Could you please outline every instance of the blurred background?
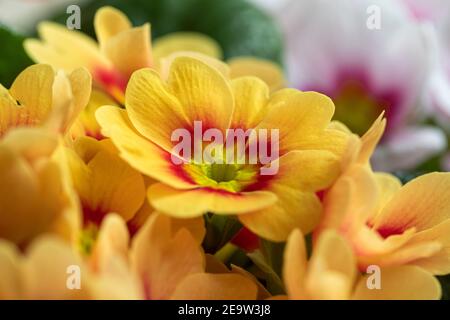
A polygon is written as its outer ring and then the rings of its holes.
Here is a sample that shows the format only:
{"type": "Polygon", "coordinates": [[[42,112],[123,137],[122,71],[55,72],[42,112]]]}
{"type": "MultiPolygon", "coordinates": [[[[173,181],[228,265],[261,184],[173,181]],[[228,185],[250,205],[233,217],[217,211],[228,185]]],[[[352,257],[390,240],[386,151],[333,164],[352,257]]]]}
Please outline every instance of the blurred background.
{"type": "Polygon", "coordinates": [[[323,92],[331,97],[336,105],[335,119],[345,123],[354,133],[363,134],[383,110],[388,120],[386,133],[373,159],[374,169],[392,172],[405,181],[417,175],[432,171],[450,171],[450,153],[448,147],[450,128],[450,1],[444,0],[208,0],[0,0],[0,83],[7,87],[19,72],[32,62],[22,48],[23,38],[36,36],[36,25],[42,20],[53,20],[65,24],[69,15],[66,11],[69,5],[78,4],[81,9],[81,31],[95,37],[92,20],[97,9],[105,5],[111,5],[125,12],[136,26],[150,21],[153,39],[175,31],[192,31],[202,33],[216,40],[222,48],[225,60],[238,56],[254,56],[270,60],[282,66],[290,88],[323,92]]]}

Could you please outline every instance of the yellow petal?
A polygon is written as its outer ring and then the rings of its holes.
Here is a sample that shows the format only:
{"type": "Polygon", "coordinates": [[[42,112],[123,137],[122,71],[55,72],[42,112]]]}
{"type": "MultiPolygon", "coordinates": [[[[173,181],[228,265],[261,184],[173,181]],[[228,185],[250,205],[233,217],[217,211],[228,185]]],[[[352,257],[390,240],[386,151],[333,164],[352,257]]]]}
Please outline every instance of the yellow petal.
{"type": "Polygon", "coordinates": [[[74,254],[70,246],[58,238],[52,237],[44,237],[33,243],[29,249],[24,267],[24,277],[25,289],[27,298],[36,299],[70,299],[86,297],[86,283],[88,272],[83,265],[81,259],[74,254]],[[75,274],[70,267],[78,269],[81,281],[81,285],[80,290],[70,290],[67,285],[69,274],[75,274]]]}
{"type": "Polygon", "coordinates": [[[176,32],[157,38],[154,43],[153,52],[155,59],[159,59],[170,55],[173,53],[181,51],[189,51],[201,53],[208,56],[219,59],[222,59],[222,51],[219,44],[213,39],[204,34],[193,32],[176,32]]]}
{"type": "Polygon", "coordinates": [[[450,220],[447,220],[431,228],[418,233],[413,236],[410,243],[421,243],[438,240],[442,247],[441,250],[429,257],[424,258],[413,261],[412,264],[420,267],[428,271],[433,274],[438,275],[445,275],[450,273],[450,220]]]}
{"type": "Polygon", "coordinates": [[[305,285],[305,281],[307,264],[307,256],[306,247],[303,235],[299,229],[295,229],[289,236],[285,248],[283,264],[283,277],[287,293],[290,299],[305,299],[307,296],[305,285]]]}
{"type": "Polygon", "coordinates": [[[94,25],[96,33],[97,38],[100,44],[101,45],[111,38],[124,31],[131,29],[132,25],[128,18],[119,10],[113,7],[109,6],[104,6],[97,10],[94,19],[94,25]]]}
{"type": "Polygon", "coordinates": [[[413,227],[420,231],[434,226],[450,218],[450,195],[448,191],[450,188],[450,173],[431,173],[419,177],[411,181],[401,188],[399,192],[387,203],[383,211],[378,215],[374,221],[374,228],[385,234],[397,234],[413,227]]]}
{"type": "Polygon", "coordinates": [[[239,220],[249,229],[254,233],[269,240],[281,242],[286,240],[289,235],[294,229],[299,228],[305,233],[309,233],[318,224],[322,211],[322,207],[320,202],[316,195],[312,193],[308,193],[297,190],[290,187],[276,184],[270,190],[275,193],[278,198],[276,203],[264,209],[241,215],[239,215],[239,220]]]}
{"type": "MultiPolygon", "coordinates": [[[[401,188],[402,184],[400,180],[396,177],[390,174],[386,173],[376,173],[375,178],[379,189],[378,196],[379,194],[378,204],[378,208],[373,214],[375,215],[382,211],[384,207],[401,188]]],[[[369,220],[369,224],[371,225],[373,224],[372,220],[376,219],[376,217],[371,217],[369,220]]]]}
{"type": "Polygon", "coordinates": [[[234,107],[234,102],[230,86],[224,77],[216,70],[199,60],[188,57],[179,57],[173,62],[168,81],[168,85],[171,91],[179,100],[192,127],[194,120],[201,120],[203,123],[203,128],[215,128],[223,131],[229,127],[231,117],[234,107]]]}
{"type": "Polygon", "coordinates": [[[228,61],[230,67],[231,73],[231,78],[236,78],[244,76],[254,76],[259,78],[265,82],[269,87],[271,92],[275,91],[284,87],[286,83],[282,69],[277,65],[271,61],[253,57],[238,57],[232,59],[228,61]]]}
{"type": "Polygon", "coordinates": [[[152,65],[152,56],[150,38],[150,24],[145,24],[142,26],[126,30],[104,41],[101,45],[102,52],[107,56],[117,70],[127,78],[130,77],[133,72],[139,69],[149,67],[152,65]]]}
{"type": "Polygon", "coordinates": [[[167,80],[169,76],[171,67],[173,62],[179,57],[188,57],[196,59],[201,61],[215,69],[220,73],[226,78],[229,78],[230,71],[228,65],[222,61],[205,54],[199,52],[191,51],[176,51],[156,61],[156,67],[159,71],[162,79],[167,80]]]}
{"type": "Polygon", "coordinates": [[[21,277],[21,272],[20,257],[19,252],[15,246],[11,243],[4,240],[0,240],[0,300],[14,299],[18,299],[23,298],[23,285],[21,277]]]}
{"type": "Polygon", "coordinates": [[[268,182],[269,187],[274,184],[279,184],[304,191],[310,191],[315,192],[329,187],[336,179],[340,173],[339,163],[337,157],[328,151],[316,150],[294,150],[283,155],[268,166],[273,166],[278,167],[278,171],[272,180],[268,182]]]}
{"type": "Polygon", "coordinates": [[[252,300],[256,299],[257,291],[256,285],[250,280],[238,274],[212,274],[200,273],[188,276],[178,285],[171,299],[180,300],[252,300]]]}
{"type": "Polygon", "coordinates": [[[33,40],[27,40],[24,45],[27,52],[34,61],[41,63],[47,63],[57,68],[62,68],[69,72],[78,67],[85,67],[91,70],[95,67],[102,66],[109,66],[110,64],[102,55],[95,41],[81,32],[67,29],[66,27],[52,22],[41,22],[38,26],[38,32],[42,39],[41,41],[33,40]]]}
{"type": "MultiPolygon", "coordinates": [[[[184,108],[176,96],[169,92],[169,88],[162,81],[157,73],[150,69],[143,69],[134,73],[129,82],[126,93],[126,104],[128,116],[136,129],[144,136],[168,151],[171,151],[173,145],[171,141],[172,132],[176,129],[189,127],[192,125],[186,115],[184,108]],[[153,125],[158,122],[158,126],[153,125]]],[[[195,120],[201,120],[200,117],[195,120]]]]}
{"type": "Polygon", "coordinates": [[[176,288],[184,278],[191,274],[203,272],[205,263],[203,255],[197,242],[186,229],[182,229],[173,235],[171,229],[170,218],[160,214],[155,213],[149,217],[146,224],[140,229],[133,242],[131,252],[131,262],[134,269],[139,275],[147,299],[167,299],[172,295],[176,288]]]}
{"type": "Polygon", "coordinates": [[[315,92],[304,92],[289,90],[283,90],[283,94],[276,95],[269,103],[268,112],[264,120],[260,124],[257,128],[272,129],[279,129],[279,138],[280,152],[284,153],[290,150],[300,149],[302,141],[306,141],[312,136],[316,136],[322,133],[328,125],[334,112],[334,105],[330,98],[315,92]]]}
{"type": "Polygon", "coordinates": [[[319,299],[349,299],[357,273],[356,260],[352,249],[343,237],[333,230],[328,230],[321,235],[313,249],[313,254],[309,263],[308,270],[308,290],[312,298],[319,299]]]}
{"type": "Polygon", "coordinates": [[[100,273],[113,272],[116,267],[114,264],[116,258],[122,258],[125,263],[128,258],[129,234],[124,220],[119,215],[113,214],[109,214],[103,219],[96,242],[89,260],[93,270],[100,273]]]}
{"type": "Polygon", "coordinates": [[[92,79],[88,71],[83,68],[75,69],[67,78],[61,71],[57,73],[53,87],[53,100],[51,113],[45,124],[46,128],[55,129],[60,132],[65,132],[70,128],[89,101],[91,92],[92,79]]]}
{"type": "Polygon", "coordinates": [[[83,109],[73,125],[70,132],[71,136],[75,138],[82,136],[88,136],[100,140],[104,138],[101,132],[100,126],[95,118],[95,113],[100,106],[109,105],[114,106],[115,102],[107,95],[100,91],[93,89],[89,101],[85,108],[83,109]]]}
{"type": "Polygon", "coordinates": [[[253,129],[262,121],[267,111],[267,104],[269,97],[269,90],[266,84],[257,78],[251,77],[244,77],[233,80],[231,84],[235,102],[235,107],[230,127],[232,128],[253,129]]]}
{"type": "Polygon", "coordinates": [[[97,153],[85,163],[87,173],[79,174],[79,166],[73,167],[72,178],[75,181],[78,179],[85,179],[86,181],[74,182],[85,212],[85,218],[90,219],[95,222],[100,222],[104,215],[111,212],[117,213],[126,220],[131,219],[141,206],[145,198],[145,186],[142,176],[117,155],[102,147],[101,143],[87,137],[78,139],[75,143],[79,153],[83,155],[87,153],[82,149],[91,148],[92,143],[97,144],[97,153]],[[89,216],[90,212],[94,216],[89,216]],[[94,215],[101,214],[101,216],[94,215]]]}
{"type": "Polygon", "coordinates": [[[21,157],[5,146],[0,146],[0,220],[0,234],[2,238],[5,238],[19,244],[23,244],[40,233],[49,230],[51,225],[54,221],[62,212],[63,201],[62,197],[60,171],[56,164],[43,159],[40,163],[39,167],[35,169],[21,157]]]}
{"type": "Polygon", "coordinates": [[[177,218],[189,218],[201,216],[207,212],[213,212],[217,214],[241,214],[254,211],[271,205],[276,202],[277,198],[273,193],[265,191],[261,191],[234,193],[221,190],[202,188],[191,190],[177,190],[163,184],[158,183],[151,186],[148,190],[149,201],[157,210],[177,218]],[[203,199],[200,201],[196,200],[203,199]]]}
{"type": "Polygon", "coordinates": [[[433,300],[441,298],[441,288],[438,280],[430,274],[422,269],[412,266],[398,266],[400,267],[386,268],[381,269],[381,289],[369,289],[367,283],[369,275],[363,276],[357,284],[354,292],[353,299],[368,300],[433,300]]]}
{"type": "Polygon", "coordinates": [[[351,233],[360,229],[362,225],[365,225],[367,218],[375,210],[377,203],[379,190],[374,176],[370,169],[365,166],[359,165],[354,165],[346,171],[346,173],[338,179],[330,190],[326,194],[323,201],[324,207],[324,215],[320,227],[316,232],[318,233],[322,228],[330,228],[339,229],[343,231],[351,233]]]}
{"type": "Polygon", "coordinates": [[[52,106],[52,89],[55,73],[53,69],[48,65],[32,65],[20,73],[13,83],[10,89],[10,94],[17,102],[23,111],[22,111],[20,116],[22,118],[19,124],[26,125],[33,125],[38,123],[46,118],[50,111],[52,106]]]}
{"type": "Polygon", "coordinates": [[[384,132],[386,125],[386,120],[384,117],[384,111],[375,121],[372,125],[370,129],[362,136],[361,141],[362,145],[361,150],[358,156],[358,163],[368,163],[370,158],[374,151],[384,132]]]}
{"type": "Polygon", "coordinates": [[[105,106],[98,109],[96,116],[97,120],[102,128],[102,133],[106,136],[110,137],[117,148],[119,149],[121,157],[127,161],[131,166],[148,176],[165,183],[176,188],[186,189],[195,187],[194,183],[183,175],[179,167],[173,164],[170,154],[165,151],[136,132],[129,120],[125,111],[116,107],[110,106],[105,106]]]}
{"type": "Polygon", "coordinates": [[[188,230],[193,237],[194,237],[198,244],[202,243],[206,233],[205,222],[202,216],[197,218],[185,219],[181,219],[171,218],[171,227],[174,234],[183,228],[188,230]]]}

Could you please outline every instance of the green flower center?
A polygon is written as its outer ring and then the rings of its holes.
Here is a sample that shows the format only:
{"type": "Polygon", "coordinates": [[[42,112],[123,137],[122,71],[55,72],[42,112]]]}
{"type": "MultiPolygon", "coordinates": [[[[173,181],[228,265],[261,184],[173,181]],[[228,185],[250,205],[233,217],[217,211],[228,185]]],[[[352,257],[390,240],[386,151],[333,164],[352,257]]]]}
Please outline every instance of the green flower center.
{"type": "Polygon", "coordinates": [[[259,170],[259,166],[255,165],[235,164],[220,164],[215,163],[211,164],[189,164],[184,168],[196,183],[203,187],[208,187],[225,190],[231,192],[239,192],[247,186],[255,182],[258,176],[259,170]]]}
{"type": "Polygon", "coordinates": [[[211,179],[219,183],[222,182],[228,182],[234,180],[238,172],[238,169],[236,165],[232,164],[215,164],[215,163],[205,167],[205,174],[211,179]]]}
{"type": "Polygon", "coordinates": [[[377,99],[369,95],[364,87],[357,82],[352,81],[345,84],[337,96],[333,99],[336,106],[336,110],[334,119],[338,120],[344,123],[354,132],[360,135],[364,134],[383,109],[383,107],[377,99]]]}

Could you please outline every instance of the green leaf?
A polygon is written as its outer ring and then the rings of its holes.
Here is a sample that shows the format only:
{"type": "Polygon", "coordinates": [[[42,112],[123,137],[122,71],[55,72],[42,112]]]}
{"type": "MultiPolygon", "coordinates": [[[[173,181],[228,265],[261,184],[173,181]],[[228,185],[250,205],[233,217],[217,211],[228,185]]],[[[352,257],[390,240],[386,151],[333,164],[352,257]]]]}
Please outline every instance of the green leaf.
{"type": "Polygon", "coordinates": [[[24,37],[16,34],[9,30],[5,27],[0,25],[0,43],[2,44],[0,52],[0,83],[4,86],[9,88],[16,76],[25,68],[33,63],[24,51],[22,43],[23,43],[24,37]]]}
{"type": "Polygon", "coordinates": [[[207,214],[205,217],[206,231],[206,235],[203,244],[204,249],[208,253],[214,253],[217,251],[230,241],[242,227],[242,226],[238,219],[232,216],[228,216],[211,214],[207,214]]]}
{"type": "Polygon", "coordinates": [[[437,277],[441,285],[442,289],[442,300],[450,300],[450,275],[445,275],[447,276],[439,276],[437,277]]]}
{"type": "MultiPolygon", "coordinates": [[[[256,266],[257,266],[261,273],[261,277],[265,280],[267,289],[272,295],[284,294],[285,291],[283,283],[280,276],[275,271],[266,257],[261,250],[257,250],[248,254],[248,256],[256,266]]],[[[257,272],[254,273],[257,274],[257,272]]]]}

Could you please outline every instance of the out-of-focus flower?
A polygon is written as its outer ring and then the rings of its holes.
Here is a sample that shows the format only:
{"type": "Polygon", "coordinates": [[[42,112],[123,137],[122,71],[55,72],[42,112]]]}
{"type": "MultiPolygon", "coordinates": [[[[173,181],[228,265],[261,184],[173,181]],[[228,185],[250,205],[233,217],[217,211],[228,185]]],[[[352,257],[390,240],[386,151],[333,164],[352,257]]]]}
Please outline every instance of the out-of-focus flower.
{"type": "Polygon", "coordinates": [[[12,243],[5,241],[0,241],[0,293],[1,299],[138,299],[142,297],[137,277],[128,270],[128,233],[123,221],[118,215],[108,215],[102,223],[99,233],[99,238],[96,244],[94,253],[87,258],[79,253],[74,246],[58,237],[46,235],[34,240],[25,252],[21,253],[12,243]]]}
{"type": "Polygon", "coordinates": [[[385,173],[373,173],[368,162],[373,151],[383,132],[384,122],[379,118],[361,139],[350,137],[348,152],[344,157],[346,165],[344,172],[330,189],[325,192],[323,198],[323,216],[314,234],[316,239],[325,229],[337,229],[351,244],[357,257],[359,266],[363,271],[369,265],[374,264],[380,266],[396,266],[408,264],[420,266],[435,274],[447,274],[450,270],[449,240],[448,235],[450,198],[448,194],[448,188],[450,184],[450,174],[434,173],[418,177],[402,187],[400,181],[393,176],[385,173]]]}
{"type": "Polygon", "coordinates": [[[339,158],[346,146],[347,133],[327,127],[335,109],[331,100],[321,94],[288,89],[279,91],[270,96],[268,86],[258,78],[244,77],[229,81],[217,70],[199,60],[188,57],[177,57],[172,64],[167,82],[163,81],[157,73],[148,69],[134,73],[127,88],[126,99],[126,111],[106,106],[97,110],[97,119],[105,135],[111,138],[125,160],[141,172],[161,182],[151,186],[148,193],[151,203],[157,210],[175,217],[197,217],[209,211],[219,214],[237,214],[246,227],[259,235],[273,240],[282,241],[296,226],[308,233],[317,224],[321,211],[321,206],[315,192],[329,186],[339,173],[339,158]],[[191,158],[175,163],[172,154],[175,143],[171,141],[172,132],[180,128],[192,133],[195,121],[201,121],[203,125],[202,135],[208,128],[216,128],[225,136],[225,129],[279,129],[279,158],[274,160],[279,169],[276,175],[260,175],[261,164],[237,164],[235,159],[230,163],[197,163],[194,150],[191,158]]]}
{"type": "Polygon", "coordinates": [[[280,13],[280,22],[284,27],[287,39],[288,61],[291,83],[300,89],[312,90],[322,92],[331,97],[336,105],[335,119],[342,121],[355,133],[363,134],[381,111],[385,110],[388,121],[388,126],[385,136],[373,161],[376,168],[386,170],[409,169],[446,148],[446,139],[442,132],[436,128],[417,125],[425,113],[421,99],[427,86],[427,77],[429,70],[429,56],[421,28],[410,19],[407,12],[399,2],[382,0],[370,1],[347,0],[336,2],[303,0],[290,2],[280,13]],[[377,21],[377,11],[380,15],[377,21]]]}
{"type": "Polygon", "coordinates": [[[203,252],[198,243],[186,229],[172,230],[170,218],[156,213],[151,216],[135,238],[131,250],[130,259],[133,270],[139,277],[144,290],[145,299],[255,299],[257,290],[255,284],[250,280],[238,274],[211,274],[205,273],[205,260],[203,252]]]}
{"type": "Polygon", "coordinates": [[[75,69],[72,73],[67,76],[61,71],[56,73],[51,66],[43,64],[37,64],[29,67],[20,73],[15,80],[9,90],[0,85],[0,136],[3,135],[12,128],[21,127],[40,126],[56,132],[65,133],[67,132],[81,111],[88,102],[91,90],[91,78],[88,72],[84,69],[75,69]]]}
{"type": "MultiPolygon", "coordinates": [[[[123,13],[112,7],[102,7],[96,12],[94,24],[99,44],[81,32],[70,30],[61,25],[50,22],[43,22],[39,24],[38,30],[42,40],[30,39],[26,40],[24,46],[29,55],[36,61],[50,64],[57,68],[61,68],[69,72],[79,67],[84,67],[89,70],[93,77],[94,88],[91,101],[75,125],[73,136],[87,135],[99,139],[103,138],[98,130],[98,125],[95,121],[94,114],[97,108],[103,104],[112,105],[124,103],[125,89],[131,75],[135,71],[147,67],[157,70],[164,76],[165,70],[169,68],[171,62],[176,56],[191,55],[207,60],[211,57],[221,59],[222,55],[220,46],[212,39],[205,35],[192,32],[177,32],[161,37],[156,40],[152,50],[149,23],[133,28],[131,23],[123,13]],[[112,97],[116,102],[109,101],[112,97]]],[[[232,75],[253,75],[260,76],[274,89],[280,87],[285,83],[281,69],[273,63],[265,60],[248,57],[237,57],[230,64],[230,71],[232,75]]]]}
{"type": "Polygon", "coordinates": [[[40,233],[53,232],[61,234],[70,240],[73,236],[73,230],[78,220],[76,203],[73,198],[73,191],[69,186],[68,176],[63,163],[58,157],[59,151],[57,136],[41,128],[19,128],[8,131],[0,141],[0,184],[2,191],[0,197],[0,237],[11,241],[19,245],[24,246],[40,233]]]}
{"type": "Polygon", "coordinates": [[[66,154],[74,188],[78,196],[83,217],[83,230],[81,234],[81,243],[83,250],[89,252],[97,234],[98,229],[104,217],[111,212],[119,215],[126,221],[131,220],[146,200],[144,180],[140,173],[131,167],[119,157],[115,148],[109,140],[98,141],[88,137],[80,137],[73,143],[73,150],[66,147],[66,154]]]}
{"type": "Polygon", "coordinates": [[[324,208],[324,216],[315,232],[316,237],[326,229],[337,229],[351,244],[357,257],[359,266],[363,271],[369,265],[387,266],[414,265],[419,266],[434,274],[447,274],[450,270],[448,229],[450,224],[449,214],[450,198],[447,193],[450,183],[450,175],[443,173],[432,173],[417,178],[402,187],[400,181],[393,176],[383,173],[372,173],[369,167],[356,163],[349,167],[346,171],[326,193],[323,200],[324,208]]]}
{"type": "Polygon", "coordinates": [[[152,61],[150,37],[150,24],[145,24],[140,27],[133,28],[126,16],[119,11],[111,7],[100,8],[96,14],[94,23],[99,44],[81,32],[68,30],[65,26],[50,22],[39,23],[38,30],[42,40],[29,39],[25,41],[24,46],[30,56],[36,61],[51,64],[68,72],[80,67],[86,67],[92,75],[95,86],[108,93],[119,102],[123,102],[123,95],[128,79],[136,69],[152,66],[152,61]]]}
{"type": "Polygon", "coordinates": [[[439,299],[441,295],[441,288],[438,280],[429,273],[416,266],[405,266],[380,269],[381,288],[370,289],[367,284],[368,275],[358,276],[356,260],[352,249],[343,237],[333,230],[328,230],[322,233],[313,249],[313,254],[308,262],[306,248],[303,235],[299,230],[295,230],[288,239],[284,256],[283,275],[287,293],[289,299],[340,299],[415,299],[439,299]]]}

